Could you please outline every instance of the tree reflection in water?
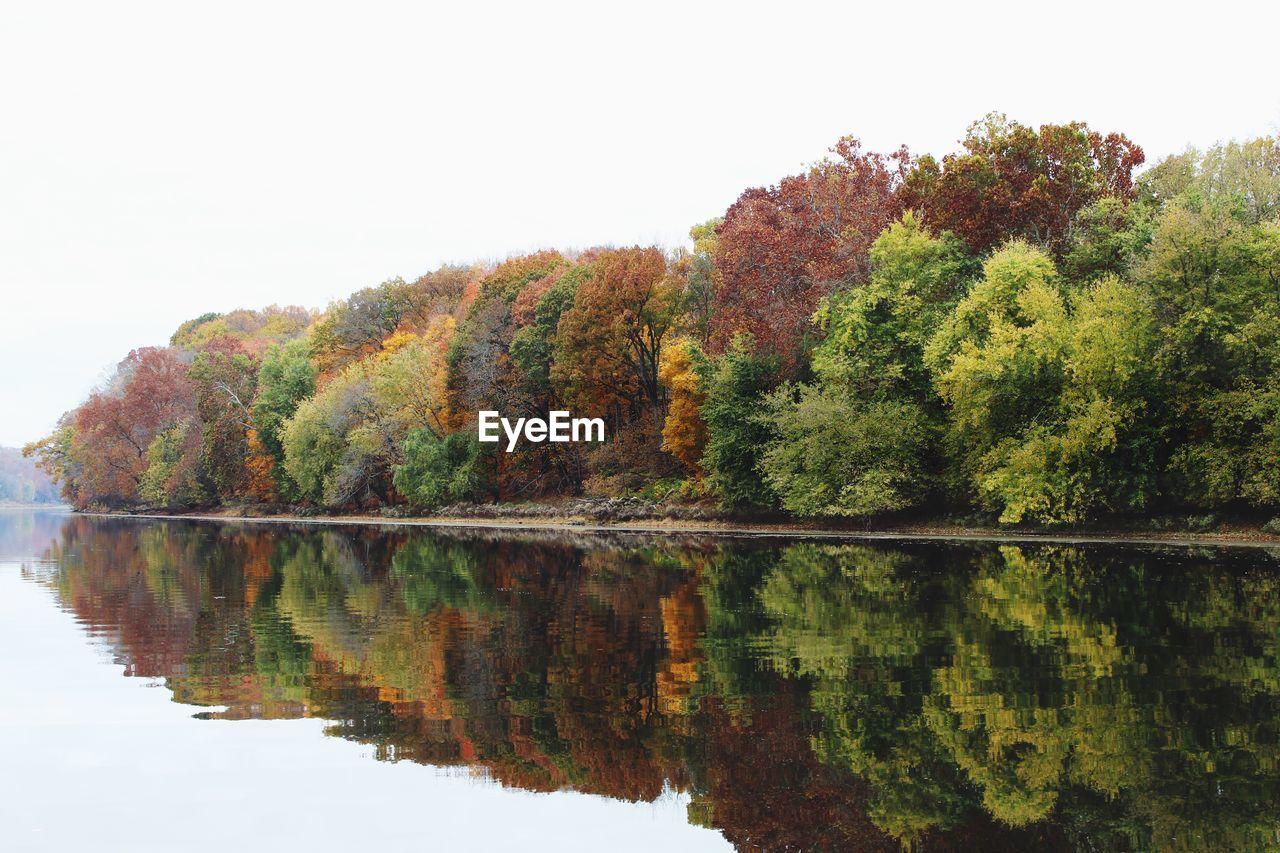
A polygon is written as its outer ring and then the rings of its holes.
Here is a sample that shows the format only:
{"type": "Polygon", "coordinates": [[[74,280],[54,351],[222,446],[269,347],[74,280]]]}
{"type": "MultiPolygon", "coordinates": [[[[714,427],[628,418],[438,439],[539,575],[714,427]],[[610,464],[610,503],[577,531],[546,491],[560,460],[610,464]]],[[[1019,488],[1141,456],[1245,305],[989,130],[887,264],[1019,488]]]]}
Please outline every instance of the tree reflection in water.
{"type": "Polygon", "coordinates": [[[222,708],[206,715],[224,718],[325,718],[330,734],[370,744],[379,759],[466,766],[502,784],[537,791],[572,789],[625,800],[653,800],[670,788],[690,793],[689,817],[748,849],[1265,848],[1280,844],[1280,663],[1277,659],[1280,592],[1275,558],[1266,552],[1047,546],[772,544],[740,539],[426,531],[402,528],[247,525],[68,517],[48,555],[57,569],[40,575],[90,630],[108,639],[130,675],[162,677],[178,702],[222,708]]]}

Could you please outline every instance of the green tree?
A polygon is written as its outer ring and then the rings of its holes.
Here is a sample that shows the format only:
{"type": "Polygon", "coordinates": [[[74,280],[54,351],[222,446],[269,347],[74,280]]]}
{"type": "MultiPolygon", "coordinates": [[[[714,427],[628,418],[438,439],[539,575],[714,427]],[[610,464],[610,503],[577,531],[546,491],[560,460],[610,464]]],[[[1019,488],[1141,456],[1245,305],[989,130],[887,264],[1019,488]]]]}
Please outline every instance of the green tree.
{"type": "Polygon", "coordinates": [[[368,367],[364,362],[354,362],[335,377],[315,396],[302,402],[280,430],[285,457],[283,467],[302,499],[331,506],[342,505],[360,497],[369,490],[373,475],[368,451],[348,443],[349,433],[362,423],[373,408],[368,367]]]}
{"type": "Polygon", "coordinates": [[[314,394],[316,386],[316,372],[310,361],[310,347],[306,339],[297,339],[280,346],[272,346],[264,356],[258,373],[257,394],[252,406],[252,420],[259,440],[274,460],[273,477],[283,496],[288,498],[297,497],[295,486],[284,467],[285,453],[282,433],[284,425],[292,416],[300,403],[314,394]]]}
{"type": "Polygon", "coordinates": [[[1217,146],[1202,154],[1192,151],[1156,166],[1148,195],[1161,208],[1154,218],[1150,250],[1134,268],[1135,279],[1151,291],[1160,325],[1160,345],[1153,360],[1164,388],[1165,438],[1163,485],[1173,502],[1211,509],[1241,506],[1273,508],[1280,504],[1280,479],[1274,462],[1280,452],[1280,403],[1274,390],[1280,377],[1280,354],[1276,347],[1276,331],[1280,323],[1280,222],[1274,218],[1280,211],[1280,140],[1263,139],[1217,146]]]}
{"type": "Polygon", "coordinates": [[[933,237],[910,211],[877,238],[870,251],[871,273],[869,283],[823,300],[814,320],[826,335],[813,351],[813,385],[781,389],[769,397],[768,411],[776,435],[761,460],[761,470],[787,510],[804,515],[866,515],[918,506],[937,488],[937,434],[944,414],[924,364],[924,348],[931,335],[960,297],[973,264],[961,244],[949,236],[933,237]]]}
{"type": "Polygon", "coordinates": [[[930,426],[924,413],[914,403],[894,401],[861,402],[841,393],[810,386],[781,388],[766,400],[774,436],[759,461],[760,470],[785,509],[800,515],[836,515],[861,516],[904,509],[918,504],[929,491],[930,426]]]}
{"type": "Polygon", "coordinates": [[[1153,494],[1151,438],[1144,416],[1151,379],[1150,362],[1155,342],[1151,305],[1141,291],[1112,277],[1068,295],[1064,293],[1052,261],[1041,251],[1016,241],[995,254],[984,266],[984,275],[931,340],[925,356],[935,371],[936,388],[951,408],[951,441],[981,502],[999,513],[1002,522],[1078,523],[1101,511],[1141,508],[1153,494]]]}
{"type": "Polygon", "coordinates": [[[771,356],[756,354],[749,339],[740,335],[719,358],[704,360],[698,367],[701,385],[706,396],[702,411],[708,434],[702,464],[713,489],[727,506],[770,506],[776,501],[771,489],[762,481],[758,468],[761,455],[772,437],[772,427],[761,415],[761,406],[776,369],[771,356]]]}
{"type": "Polygon", "coordinates": [[[393,481],[397,490],[414,506],[426,509],[433,509],[449,503],[483,499],[490,494],[482,447],[472,432],[455,432],[439,438],[427,429],[410,431],[404,445],[404,463],[394,467],[393,481]]]}
{"type": "Polygon", "coordinates": [[[143,500],[154,506],[165,507],[186,507],[204,502],[209,497],[201,476],[199,426],[189,420],[157,433],[149,445],[146,454],[147,467],[141,477],[138,491],[143,500]]]}

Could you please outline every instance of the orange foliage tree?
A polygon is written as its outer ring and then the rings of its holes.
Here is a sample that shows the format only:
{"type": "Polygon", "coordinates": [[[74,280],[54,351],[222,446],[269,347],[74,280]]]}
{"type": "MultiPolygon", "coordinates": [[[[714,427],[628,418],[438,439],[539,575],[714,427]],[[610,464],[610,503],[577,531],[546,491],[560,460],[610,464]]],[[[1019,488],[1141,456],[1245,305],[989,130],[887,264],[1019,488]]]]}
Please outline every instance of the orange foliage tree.
{"type": "Polygon", "coordinates": [[[593,274],[578,289],[572,307],[560,318],[552,380],[579,411],[596,416],[612,416],[617,422],[621,409],[639,400],[657,414],[665,408],[666,390],[657,375],[664,341],[679,307],[680,283],[668,273],[666,259],[659,249],[635,247],[603,253],[593,264],[593,274]]]}
{"type": "Polygon", "coordinates": [[[701,409],[706,397],[696,367],[702,356],[696,345],[687,339],[681,339],[666,348],[662,355],[659,371],[659,378],[669,390],[670,397],[667,415],[662,433],[663,449],[695,472],[701,472],[700,461],[707,437],[707,427],[701,415],[701,409]]]}

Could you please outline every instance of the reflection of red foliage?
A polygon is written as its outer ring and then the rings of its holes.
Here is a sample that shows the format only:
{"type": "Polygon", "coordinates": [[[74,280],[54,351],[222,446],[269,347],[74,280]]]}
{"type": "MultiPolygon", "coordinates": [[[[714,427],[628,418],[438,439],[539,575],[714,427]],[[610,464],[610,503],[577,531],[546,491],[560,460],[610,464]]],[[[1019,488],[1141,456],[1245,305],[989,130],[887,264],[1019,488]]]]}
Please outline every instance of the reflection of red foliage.
{"type": "MultiPolygon", "coordinates": [[[[131,675],[164,677],[177,702],[228,706],[212,715],[228,719],[318,717],[334,720],[327,733],[370,744],[377,758],[464,767],[502,784],[535,791],[575,790],[631,801],[653,800],[669,789],[695,791],[691,810],[741,849],[898,850],[866,817],[864,783],[817,758],[811,746],[809,696],[802,682],[774,675],[766,691],[748,696],[707,696],[697,681],[707,615],[697,569],[658,565],[649,555],[513,540],[472,543],[468,572],[489,605],[473,609],[444,604],[421,610],[407,608],[392,559],[411,535],[356,527],[342,533],[282,533],[279,528],[219,527],[182,523],[143,526],[131,521],[71,517],[49,557],[60,565],[55,581],[62,603],[95,633],[106,636],[131,675]],[[286,583],[294,585],[290,610],[274,599],[286,583]],[[342,585],[358,593],[359,608],[343,607],[342,585]]],[[[925,838],[927,849],[1042,849],[1064,845],[1044,828],[1010,831],[979,815],[947,836],[925,838]]],[[[396,572],[431,571],[435,565],[405,563],[396,572]]]]}
{"type": "Polygon", "coordinates": [[[799,706],[806,701],[791,682],[779,680],[777,694],[766,707],[752,708],[748,717],[739,720],[718,702],[704,702],[703,736],[706,743],[706,792],[695,799],[708,801],[711,820],[739,850],[901,850],[899,843],[875,827],[865,812],[866,792],[864,784],[821,763],[810,748],[810,734],[802,727],[799,706]]]}

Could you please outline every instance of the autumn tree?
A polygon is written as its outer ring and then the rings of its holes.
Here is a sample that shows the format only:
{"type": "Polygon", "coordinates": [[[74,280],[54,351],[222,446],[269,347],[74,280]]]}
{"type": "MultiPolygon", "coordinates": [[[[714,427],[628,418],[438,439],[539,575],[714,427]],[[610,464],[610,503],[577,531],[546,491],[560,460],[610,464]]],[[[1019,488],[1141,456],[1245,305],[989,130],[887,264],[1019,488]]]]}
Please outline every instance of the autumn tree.
{"type": "Polygon", "coordinates": [[[678,282],[668,275],[666,259],[659,249],[634,247],[605,253],[592,264],[592,275],[577,288],[572,308],[564,312],[558,324],[552,380],[580,413],[601,416],[612,415],[617,423],[617,411],[639,399],[658,417],[663,413],[667,395],[658,375],[663,343],[676,317],[680,292],[678,282]]]}
{"type": "Polygon", "coordinates": [[[701,460],[707,440],[707,428],[700,410],[707,399],[697,367],[706,360],[696,343],[688,339],[678,339],[664,350],[659,367],[659,378],[668,390],[670,400],[662,434],[662,448],[694,472],[701,473],[701,460]]]}
{"type": "Polygon", "coordinates": [[[199,418],[203,465],[219,497],[229,499],[242,495],[248,486],[249,433],[253,428],[252,407],[257,387],[259,364],[234,338],[224,336],[210,341],[195,355],[189,370],[199,418]]]}
{"type": "Polygon", "coordinates": [[[325,374],[335,371],[355,360],[379,351],[383,342],[394,332],[408,308],[407,284],[397,277],[377,286],[361,289],[345,300],[332,304],[312,329],[310,334],[312,353],[318,372],[325,374]]]}
{"type": "Polygon", "coordinates": [[[950,231],[965,241],[973,252],[982,254],[1010,238],[1024,238],[1060,256],[1070,241],[1078,212],[1105,195],[1127,202],[1134,196],[1134,170],[1145,162],[1143,150],[1120,133],[1102,135],[1080,122],[1041,126],[1038,131],[994,113],[971,125],[963,141],[964,152],[945,156],[941,163],[929,156],[920,158],[904,183],[903,203],[922,212],[926,225],[937,231],[950,231]]]}
{"type": "Polygon", "coordinates": [[[717,217],[692,227],[688,233],[693,244],[692,251],[681,250],[672,261],[673,273],[683,279],[684,284],[680,304],[678,327],[680,333],[690,338],[700,347],[705,349],[709,345],[712,333],[717,294],[721,289],[723,277],[715,262],[719,237],[717,233],[724,219],[717,217]]]}
{"type": "Polygon", "coordinates": [[[83,482],[75,491],[93,500],[115,505],[135,503],[141,498],[139,489],[148,465],[148,449],[159,434],[176,426],[194,423],[197,417],[195,401],[186,366],[173,350],[165,348],[144,348],[133,351],[119,364],[113,377],[76,410],[73,420],[69,452],[76,460],[76,467],[83,482]]]}
{"type": "MultiPolygon", "coordinates": [[[[474,433],[476,413],[481,410],[496,410],[513,417],[545,417],[548,410],[561,404],[550,378],[551,340],[560,316],[570,303],[586,271],[557,252],[540,252],[510,259],[494,268],[479,281],[477,292],[447,352],[452,429],[474,433]]],[[[501,495],[534,495],[549,491],[573,491],[581,478],[579,448],[545,443],[523,446],[514,454],[485,455],[478,463],[494,467],[485,475],[501,495]]]]}
{"type": "Polygon", "coordinates": [[[258,357],[271,346],[285,343],[303,334],[314,318],[313,312],[301,307],[272,305],[260,310],[240,309],[225,313],[208,313],[183,323],[171,336],[170,345],[176,348],[195,352],[208,346],[219,339],[232,339],[247,353],[258,357]]]}
{"type": "Polygon", "coordinates": [[[911,159],[904,148],[889,155],[863,151],[859,140],[846,136],[832,149],[835,159],[824,160],[802,174],[786,177],[775,186],[749,189],[729,208],[716,232],[714,257],[719,276],[710,326],[712,351],[722,351],[736,334],[748,331],[758,347],[776,357],[785,373],[794,370],[803,341],[812,334],[811,317],[822,297],[843,286],[864,282],[869,272],[867,253],[874,239],[904,210],[898,187],[911,159]]]}
{"type": "Polygon", "coordinates": [[[284,466],[285,454],[283,439],[283,426],[294,413],[300,403],[314,394],[316,387],[316,374],[310,360],[310,343],[305,339],[299,339],[282,346],[272,347],[265,355],[259,370],[257,395],[252,407],[254,434],[252,438],[272,459],[271,476],[281,497],[294,498],[293,485],[284,466]]]}
{"type": "Polygon", "coordinates": [[[492,270],[480,280],[477,296],[470,306],[465,320],[460,324],[447,353],[451,407],[465,420],[455,426],[470,425],[476,411],[483,409],[499,409],[511,384],[509,349],[516,331],[512,321],[512,306],[521,292],[570,265],[559,252],[541,252],[508,260],[492,270]]]}
{"type": "Polygon", "coordinates": [[[451,314],[456,319],[469,290],[478,283],[479,271],[475,266],[445,265],[434,271],[424,275],[400,288],[403,309],[399,322],[399,329],[422,333],[442,314],[451,314]]]}

